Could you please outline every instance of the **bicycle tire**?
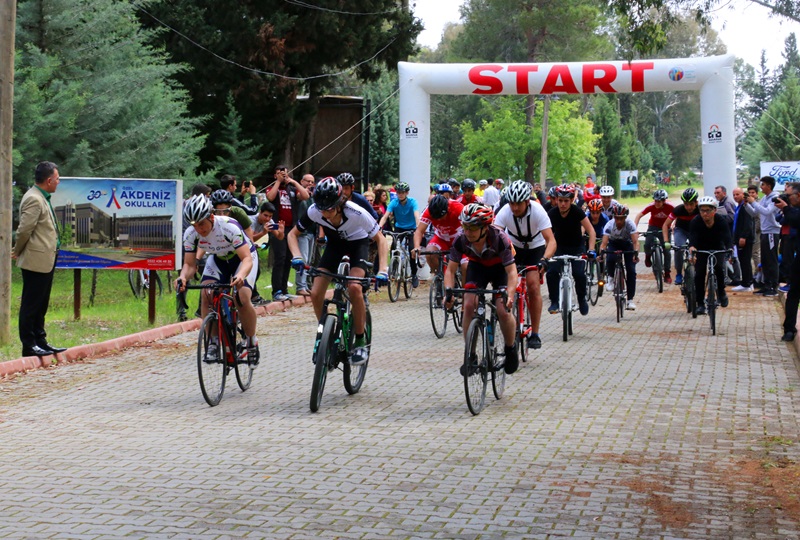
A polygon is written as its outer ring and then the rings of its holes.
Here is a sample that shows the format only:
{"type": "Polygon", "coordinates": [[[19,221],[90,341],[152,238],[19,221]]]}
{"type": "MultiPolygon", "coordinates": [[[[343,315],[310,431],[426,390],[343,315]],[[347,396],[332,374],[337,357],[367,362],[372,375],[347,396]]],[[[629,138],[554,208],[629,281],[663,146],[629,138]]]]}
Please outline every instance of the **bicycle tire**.
{"type": "Polygon", "coordinates": [[[400,262],[398,257],[394,257],[392,260],[389,273],[389,278],[387,286],[388,288],[388,294],[390,302],[395,303],[399,298],[401,274],[400,269],[400,262]]]}
{"type": "Polygon", "coordinates": [[[208,347],[212,337],[213,330],[218,323],[217,313],[209,313],[203,321],[201,325],[198,337],[197,355],[198,375],[202,395],[209,406],[213,407],[219,404],[223,396],[228,368],[225,363],[223,347],[220,341],[216,358],[207,358],[208,347]]]}
{"type": "Polygon", "coordinates": [[[432,281],[429,292],[429,308],[432,327],[436,337],[441,339],[445,335],[446,331],[448,316],[448,312],[445,306],[445,301],[443,277],[437,274],[432,281]],[[439,307],[437,307],[437,295],[438,299],[439,307]]]}
{"type": "Polygon", "coordinates": [[[163,285],[162,280],[157,271],[151,270],[149,273],[151,277],[151,282],[154,277],[157,287],[157,293],[159,297],[162,295],[163,291],[163,285]]]}
{"type": "Polygon", "coordinates": [[[487,346],[483,319],[476,317],[471,322],[467,334],[464,359],[465,370],[463,375],[466,400],[469,411],[474,415],[479,415],[485,404],[485,399],[488,381],[487,376],[488,372],[487,365],[487,346]],[[476,365],[472,370],[470,366],[471,357],[476,365]]]}
{"type": "MultiPolygon", "coordinates": [[[[457,298],[452,309],[449,313],[449,320],[451,320],[454,328],[459,335],[463,332],[462,318],[463,318],[462,306],[459,300],[457,298]]],[[[459,270],[455,276],[455,288],[462,288],[459,270]]]]}
{"type": "Polygon", "coordinates": [[[494,340],[493,349],[490,354],[491,358],[491,379],[493,394],[498,401],[503,397],[506,381],[506,374],[504,366],[505,362],[505,340],[504,336],[500,330],[496,316],[493,311],[491,323],[494,327],[494,340]]]}
{"type": "Polygon", "coordinates": [[[707,304],[706,308],[709,319],[712,335],[716,335],[716,297],[717,295],[716,276],[714,275],[713,270],[708,277],[707,282],[707,304]]]}
{"type": "Polygon", "coordinates": [[[597,268],[598,276],[597,297],[598,299],[603,296],[604,288],[604,284],[600,285],[600,281],[606,279],[606,275],[605,258],[601,258],[598,264],[597,268]]]}
{"type": "Polygon", "coordinates": [[[626,292],[624,282],[624,277],[622,268],[618,267],[615,272],[614,279],[614,293],[617,312],[617,322],[624,318],[624,314],[626,299],[626,292]]]}
{"type": "Polygon", "coordinates": [[[564,342],[568,342],[569,332],[569,316],[571,312],[570,299],[571,301],[571,292],[568,285],[563,282],[560,284],[561,300],[562,330],[562,338],[564,342]]]}
{"type": "Polygon", "coordinates": [[[130,287],[135,298],[139,299],[143,299],[145,295],[144,285],[142,277],[142,272],[139,270],[129,270],[128,275],[128,279],[130,287]]]}
{"type": "Polygon", "coordinates": [[[696,310],[697,306],[697,299],[695,285],[695,270],[693,266],[689,264],[684,272],[685,296],[687,304],[687,310],[692,316],[692,318],[696,318],[697,314],[696,310]]]}
{"type": "Polygon", "coordinates": [[[242,392],[248,390],[251,384],[255,367],[248,362],[247,358],[246,337],[241,325],[241,320],[238,320],[236,330],[236,353],[237,360],[235,366],[235,374],[238,385],[242,392]],[[244,354],[244,359],[241,358],[244,354]]]}
{"type": "MultiPolygon", "coordinates": [[[[404,295],[406,299],[412,299],[415,289],[413,286],[412,279],[411,270],[408,262],[406,262],[405,269],[403,273],[403,283],[404,295]]],[[[405,260],[408,261],[408,259],[405,260]]]]}
{"type": "Polygon", "coordinates": [[[513,305],[513,314],[515,325],[515,332],[516,344],[521,362],[527,362],[527,348],[526,339],[524,335],[526,329],[529,325],[529,316],[526,302],[519,293],[515,293],[515,297],[513,305]],[[521,310],[523,314],[521,319],[520,315],[521,310]]]}
{"type": "Polygon", "coordinates": [[[592,306],[596,305],[599,298],[600,290],[599,279],[598,264],[596,259],[590,259],[587,263],[587,296],[592,306]]]}
{"type": "Polygon", "coordinates": [[[659,244],[658,246],[654,247],[652,255],[652,266],[658,293],[663,293],[663,254],[659,244]]]}
{"type": "Polygon", "coordinates": [[[310,411],[317,412],[321,404],[328,372],[334,364],[337,352],[336,333],[336,324],[337,318],[333,315],[326,315],[322,325],[323,327],[319,343],[314,357],[315,367],[310,399],[310,411]]]}
{"type": "MultiPolygon", "coordinates": [[[[343,364],[343,370],[344,386],[348,394],[354,395],[359,392],[364,381],[369,361],[369,357],[366,362],[358,366],[352,366],[347,360],[343,364]]],[[[372,320],[369,308],[367,306],[366,313],[365,336],[366,343],[371,357],[372,320]]]]}

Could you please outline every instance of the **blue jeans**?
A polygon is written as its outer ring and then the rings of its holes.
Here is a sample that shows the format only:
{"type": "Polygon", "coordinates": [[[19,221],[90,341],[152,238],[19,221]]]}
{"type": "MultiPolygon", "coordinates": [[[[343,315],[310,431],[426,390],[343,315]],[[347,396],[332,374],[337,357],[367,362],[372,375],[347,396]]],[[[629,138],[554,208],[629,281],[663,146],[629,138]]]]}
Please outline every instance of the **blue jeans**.
{"type": "MultiPolygon", "coordinates": [[[[310,265],[310,252],[314,237],[312,234],[302,234],[298,236],[298,243],[301,254],[306,263],[310,265]]],[[[296,289],[299,290],[308,289],[307,280],[307,270],[296,271],[296,289]]]]}

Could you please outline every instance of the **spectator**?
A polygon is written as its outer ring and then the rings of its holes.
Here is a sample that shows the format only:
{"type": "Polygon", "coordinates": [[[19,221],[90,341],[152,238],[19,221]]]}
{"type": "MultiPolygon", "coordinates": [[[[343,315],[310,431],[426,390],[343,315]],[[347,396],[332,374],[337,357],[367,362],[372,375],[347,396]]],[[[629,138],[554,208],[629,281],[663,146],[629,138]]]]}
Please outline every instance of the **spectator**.
{"type": "MultiPolygon", "coordinates": [[[[310,264],[315,260],[312,251],[315,247],[314,239],[318,232],[318,227],[312,226],[300,234],[297,239],[301,253],[305,260],[310,264]]],[[[298,295],[305,296],[310,296],[310,286],[308,279],[307,271],[304,268],[296,271],[296,289],[298,295]]],[[[301,179],[301,184],[313,197],[313,192],[315,185],[315,177],[311,174],[306,174],[301,179]]],[[[299,202],[298,215],[300,219],[307,214],[309,208],[314,201],[310,198],[299,202]]]]}
{"type": "Polygon", "coordinates": [[[749,202],[748,207],[760,216],[762,233],[760,238],[761,248],[761,259],[764,288],[756,293],[768,297],[777,296],[778,278],[778,247],[780,227],[776,220],[779,210],[773,202],[777,196],[774,191],[775,179],[770,176],[763,176],[761,180],[760,187],[765,196],[757,203],[749,202]]]}
{"type": "Polygon", "coordinates": [[[389,201],[388,192],[384,189],[379,189],[375,191],[374,200],[371,205],[378,217],[378,221],[382,223],[386,223],[386,227],[382,230],[392,230],[391,224],[381,218],[386,214],[389,201]]]}
{"type": "Polygon", "coordinates": [[[488,180],[483,179],[479,181],[479,183],[478,187],[475,191],[475,195],[482,198],[486,189],[488,186],[488,180]]]}
{"type": "MultiPolygon", "coordinates": [[[[761,272],[761,256],[760,237],[761,233],[760,216],[749,208],[749,206],[745,206],[744,210],[753,217],[754,233],[754,238],[752,255],[753,286],[755,290],[760,290],[763,286],[763,276],[761,272]]],[[[759,189],[757,185],[750,184],[747,189],[748,200],[747,203],[758,201],[758,197],[759,189]]]]}
{"type": "Polygon", "coordinates": [[[56,191],[60,181],[59,170],[53,162],[44,161],[37,164],[35,171],[35,185],[27,191],[20,202],[19,221],[12,257],[22,272],[23,286],[18,321],[19,335],[22,346],[22,356],[45,356],[64,352],[66,348],[53,346],[46,340],[45,319],[49,303],[58,251],[60,247],[59,231],[55,213],[50,200],[52,194],[56,191]]]}
{"type": "MultiPolygon", "coordinates": [[[[789,272],[789,287],[785,305],[785,316],[783,324],[784,333],[781,341],[794,341],[797,334],[797,327],[796,329],[798,306],[800,299],[800,259],[796,258],[792,261],[789,272]]],[[[793,183],[787,183],[785,187],[785,193],[788,199],[788,205],[785,199],[776,199],[775,205],[783,214],[783,222],[792,228],[797,229],[800,225],[800,185],[793,183]]]]}
{"type": "Polygon", "coordinates": [[[748,202],[748,193],[738,187],[733,189],[733,197],[737,205],[734,212],[733,233],[733,244],[736,256],[739,261],[739,272],[738,276],[740,283],[731,290],[734,292],[748,292],[753,291],[753,279],[752,254],[755,235],[754,218],[745,209],[748,202]]]}
{"type": "Polygon", "coordinates": [[[232,205],[240,208],[245,211],[248,215],[254,215],[258,213],[257,199],[255,186],[251,182],[247,181],[245,183],[247,187],[243,186],[243,194],[245,189],[250,193],[250,205],[246,204],[235,196],[237,189],[237,180],[235,176],[226,173],[220,180],[220,185],[221,189],[230,192],[233,200],[232,205]]]}
{"type": "Polygon", "coordinates": [[[733,218],[736,208],[736,204],[727,197],[727,190],[725,186],[720,185],[715,187],[714,191],[714,195],[718,203],[718,207],[716,213],[717,216],[725,217],[726,220],[732,231],[733,223],[733,218]]]}
{"type": "Polygon", "coordinates": [[[484,204],[490,207],[494,207],[500,199],[500,190],[502,187],[502,179],[497,179],[494,185],[485,188],[482,196],[484,201],[484,204]],[[499,188],[498,185],[498,180],[499,182],[499,188]]]}

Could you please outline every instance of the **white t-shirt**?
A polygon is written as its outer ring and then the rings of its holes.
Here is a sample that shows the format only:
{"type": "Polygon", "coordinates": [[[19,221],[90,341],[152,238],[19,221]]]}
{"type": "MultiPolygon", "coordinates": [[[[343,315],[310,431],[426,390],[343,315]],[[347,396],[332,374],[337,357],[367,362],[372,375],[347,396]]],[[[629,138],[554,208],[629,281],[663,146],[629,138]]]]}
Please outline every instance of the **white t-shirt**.
{"type": "Polygon", "coordinates": [[[523,217],[517,218],[513,215],[510,205],[504,205],[497,214],[494,221],[495,225],[505,230],[514,246],[525,249],[532,249],[546,244],[546,242],[540,231],[552,228],[550,218],[539,203],[530,202],[526,213],[523,217]]]}
{"type": "Polygon", "coordinates": [[[632,219],[626,218],[622,228],[617,228],[614,220],[612,219],[606,224],[603,230],[603,236],[609,236],[609,241],[631,241],[631,234],[637,232],[637,228],[632,219]]]}

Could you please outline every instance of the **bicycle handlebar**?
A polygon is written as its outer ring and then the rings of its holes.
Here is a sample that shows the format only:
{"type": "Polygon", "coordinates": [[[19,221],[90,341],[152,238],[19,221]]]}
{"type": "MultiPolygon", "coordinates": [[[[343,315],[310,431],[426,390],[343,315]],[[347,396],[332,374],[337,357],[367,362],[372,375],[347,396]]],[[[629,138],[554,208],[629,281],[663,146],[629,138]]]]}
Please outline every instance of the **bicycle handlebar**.
{"type": "Polygon", "coordinates": [[[331,278],[334,282],[346,282],[351,281],[360,282],[364,286],[368,286],[377,280],[373,277],[360,277],[352,276],[330,272],[324,269],[306,266],[306,268],[310,276],[322,276],[331,278]]]}
{"type": "Polygon", "coordinates": [[[460,294],[462,295],[467,293],[474,294],[482,295],[489,294],[496,296],[505,296],[508,292],[507,287],[497,289],[489,289],[467,288],[450,288],[446,290],[454,294],[460,294]]]}
{"type": "MultiPolygon", "coordinates": [[[[185,286],[185,290],[209,289],[220,290],[229,290],[234,287],[229,283],[212,282],[204,284],[192,285],[188,284],[185,286]]],[[[179,290],[182,285],[182,280],[177,280],[178,288],[179,290]]]]}

